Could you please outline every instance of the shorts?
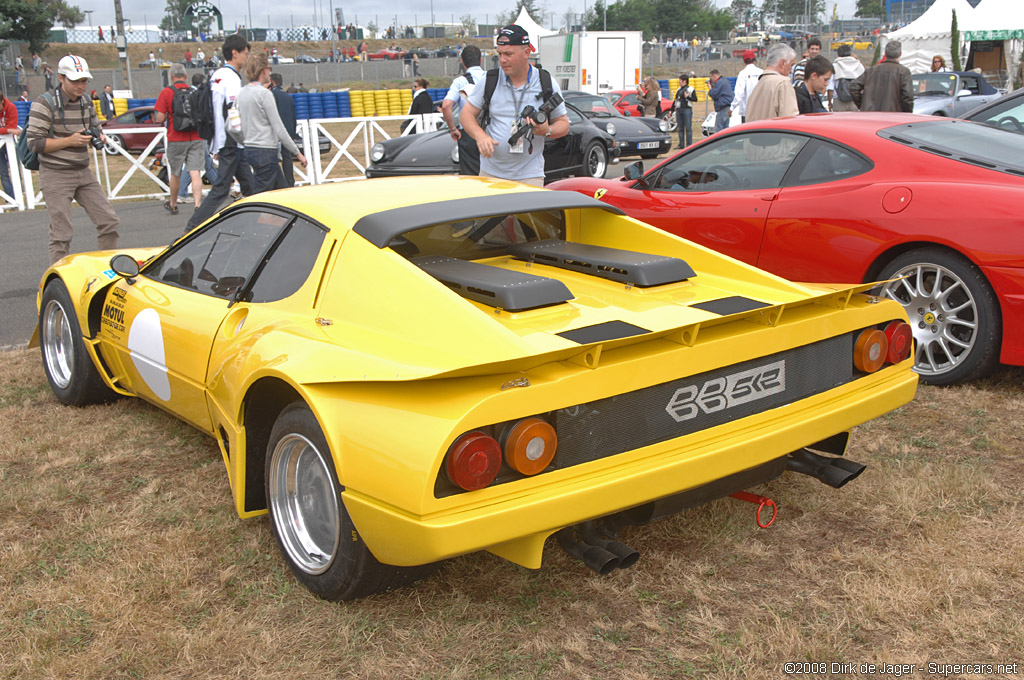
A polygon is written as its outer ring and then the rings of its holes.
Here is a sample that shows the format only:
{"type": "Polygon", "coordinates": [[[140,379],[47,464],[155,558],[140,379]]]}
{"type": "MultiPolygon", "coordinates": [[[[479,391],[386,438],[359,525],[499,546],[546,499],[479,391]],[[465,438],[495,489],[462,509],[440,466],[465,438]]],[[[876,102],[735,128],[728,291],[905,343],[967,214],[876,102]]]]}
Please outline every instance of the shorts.
{"type": "Polygon", "coordinates": [[[166,149],[166,158],[170,176],[180,176],[183,171],[201,171],[205,169],[207,148],[204,139],[190,141],[168,142],[166,149]]]}

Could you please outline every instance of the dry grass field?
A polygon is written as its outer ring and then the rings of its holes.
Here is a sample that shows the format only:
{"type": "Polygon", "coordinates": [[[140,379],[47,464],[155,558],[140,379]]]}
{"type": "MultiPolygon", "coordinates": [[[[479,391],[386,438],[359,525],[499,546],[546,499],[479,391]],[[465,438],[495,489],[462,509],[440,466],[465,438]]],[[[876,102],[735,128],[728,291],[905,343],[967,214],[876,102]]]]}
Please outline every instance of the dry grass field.
{"type": "Polygon", "coordinates": [[[317,600],[296,583],[279,557],[265,518],[243,521],[235,515],[220,455],[212,441],[148,404],[126,398],[109,405],[77,409],[60,406],[47,387],[37,349],[0,353],[0,678],[59,678],[773,678],[782,677],[785,662],[954,664],[1024,662],[1024,505],[1021,501],[1024,406],[1024,369],[1005,368],[981,383],[953,388],[922,387],[914,403],[856,430],[849,457],[870,464],[864,475],[839,492],[806,477],[788,475],[757,490],[779,503],[779,518],[769,530],[754,525],[754,506],[727,498],[625,534],[642,558],[633,568],[598,578],[549,542],[543,569],[531,572],[483,552],[450,560],[436,576],[405,589],[343,605],[317,600]]]}

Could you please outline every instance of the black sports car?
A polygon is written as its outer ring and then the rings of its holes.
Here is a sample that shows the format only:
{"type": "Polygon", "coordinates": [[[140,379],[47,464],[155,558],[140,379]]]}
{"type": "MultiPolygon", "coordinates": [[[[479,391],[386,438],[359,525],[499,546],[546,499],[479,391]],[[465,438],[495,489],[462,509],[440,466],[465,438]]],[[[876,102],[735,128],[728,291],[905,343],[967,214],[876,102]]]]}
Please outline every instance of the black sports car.
{"type": "MultiPolygon", "coordinates": [[[[617,163],[619,152],[615,139],[603,127],[596,125],[574,107],[567,103],[566,107],[570,125],[570,133],[560,139],[545,139],[545,176],[548,181],[571,176],[603,178],[610,160],[617,163]]],[[[446,130],[414,134],[377,143],[371,149],[371,163],[365,173],[368,178],[410,175],[458,174],[458,148],[446,130]]]]}
{"type": "MultiPolygon", "coordinates": [[[[620,157],[639,156],[644,159],[653,158],[670,150],[672,146],[672,136],[665,131],[654,129],[641,118],[627,117],[618,112],[609,100],[602,96],[578,91],[564,91],[563,97],[599,127],[602,127],[615,138],[620,157]]],[[[649,118],[652,122],[657,119],[649,118]]]]}

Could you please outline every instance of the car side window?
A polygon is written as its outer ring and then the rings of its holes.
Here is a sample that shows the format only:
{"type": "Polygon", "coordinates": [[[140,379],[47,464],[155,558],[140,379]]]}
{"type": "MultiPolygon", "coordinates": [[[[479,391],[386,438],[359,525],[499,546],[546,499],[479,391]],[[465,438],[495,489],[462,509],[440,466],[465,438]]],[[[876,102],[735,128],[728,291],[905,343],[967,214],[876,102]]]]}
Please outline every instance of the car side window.
{"type": "Polygon", "coordinates": [[[143,275],[151,279],[212,296],[228,299],[244,286],[290,219],[279,214],[252,210],[233,213],[219,220],[186,241],[174,247],[144,269],[143,275]]]}
{"type": "Polygon", "coordinates": [[[249,301],[257,303],[281,300],[295,293],[306,281],[319,254],[326,233],[323,228],[302,218],[297,218],[268,259],[267,263],[257,276],[250,291],[249,301]]]}
{"type": "Polygon", "coordinates": [[[629,106],[636,105],[638,101],[638,96],[635,94],[628,94],[620,101],[620,105],[624,105],[629,106]]]}
{"type": "Polygon", "coordinates": [[[980,95],[980,85],[978,79],[970,76],[961,76],[960,89],[964,89],[969,90],[972,95],[980,95]]]}
{"type": "Polygon", "coordinates": [[[133,125],[135,124],[135,113],[127,113],[120,116],[118,116],[115,120],[118,124],[133,125]]]}
{"type": "Polygon", "coordinates": [[[996,104],[988,108],[979,115],[969,116],[969,120],[1020,133],[1024,133],[1024,97],[1008,97],[998,100],[996,104]]]}
{"type": "Polygon", "coordinates": [[[750,189],[762,189],[779,187],[792,162],[808,139],[800,135],[772,132],[731,135],[720,140],[709,142],[663,166],[659,172],[648,179],[651,189],[664,191],[720,191],[750,189]]]}
{"type": "Polygon", "coordinates": [[[810,141],[793,165],[792,169],[785,179],[785,186],[807,185],[833,181],[861,174],[871,169],[871,163],[853,152],[838,145],[818,139],[810,141]]]}
{"type": "Polygon", "coordinates": [[[581,123],[583,120],[582,116],[580,115],[574,110],[568,107],[566,107],[567,114],[570,124],[574,124],[581,123]]]}

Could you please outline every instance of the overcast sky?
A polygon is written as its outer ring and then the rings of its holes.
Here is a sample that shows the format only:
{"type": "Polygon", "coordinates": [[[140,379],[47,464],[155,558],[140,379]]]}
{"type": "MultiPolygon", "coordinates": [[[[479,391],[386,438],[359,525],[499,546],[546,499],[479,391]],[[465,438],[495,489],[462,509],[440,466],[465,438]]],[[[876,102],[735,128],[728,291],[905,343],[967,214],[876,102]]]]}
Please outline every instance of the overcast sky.
{"type": "MultiPolygon", "coordinates": [[[[436,22],[458,22],[462,15],[469,13],[480,23],[493,22],[497,13],[508,11],[515,5],[515,0],[478,0],[471,2],[456,0],[432,0],[416,0],[397,3],[382,3],[377,0],[347,0],[340,5],[343,10],[345,23],[358,21],[362,26],[374,20],[382,27],[394,23],[396,15],[394,11],[389,14],[382,13],[383,7],[402,6],[396,17],[399,25],[429,23],[432,9],[436,22]]],[[[223,12],[225,28],[232,28],[238,24],[249,24],[248,15],[251,9],[253,27],[281,27],[313,25],[315,4],[317,18],[329,17],[332,0],[231,0],[211,0],[223,12]]],[[[122,0],[122,9],[125,20],[137,26],[159,23],[163,13],[164,0],[122,0]]],[[[533,17],[537,22],[550,28],[562,28],[566,11],[584,12],[584,0],[539,0],[538,5],[545,7],[546,15],[533,17]]],[[[114,0],[86,0],[75,3],[83,10],[92,10],[89,18],[92,24],[110,25],[114,20],[114,0]]],[[[831,14],[833,2],[837,4],[839,18],[852,18],[855,8],[855,0],[826,0],[827,14],[831,14]]],[[[715,0],[720,7],[727,7],[732,0],[715,0]]],[[[327,25],[330,21],[325,18],[318,25],[327,25]]]]}

